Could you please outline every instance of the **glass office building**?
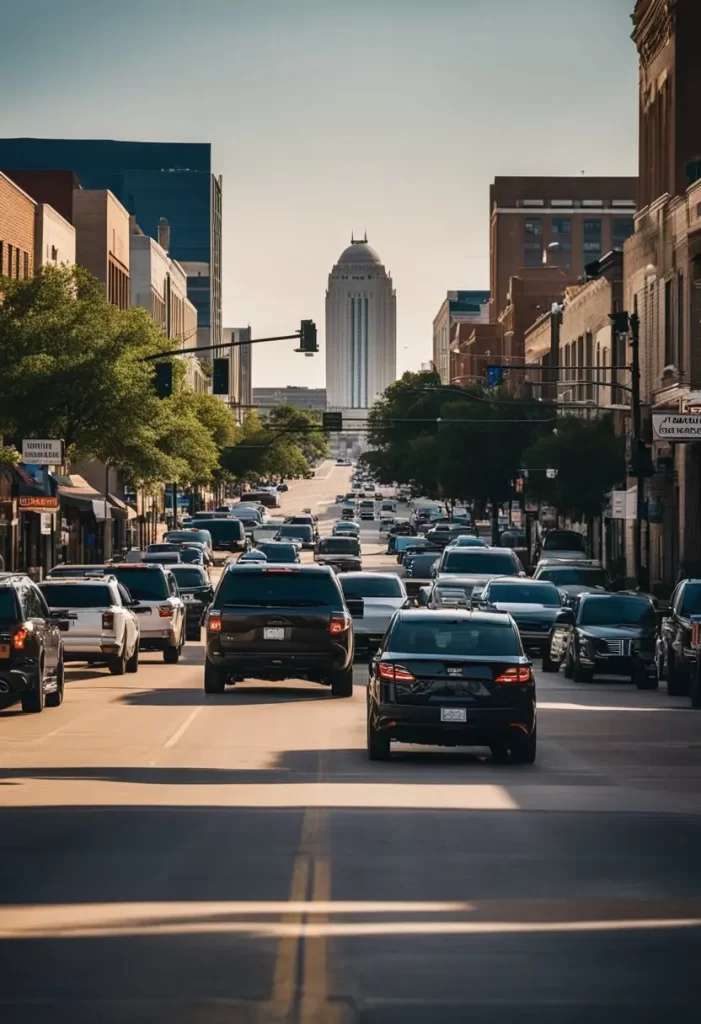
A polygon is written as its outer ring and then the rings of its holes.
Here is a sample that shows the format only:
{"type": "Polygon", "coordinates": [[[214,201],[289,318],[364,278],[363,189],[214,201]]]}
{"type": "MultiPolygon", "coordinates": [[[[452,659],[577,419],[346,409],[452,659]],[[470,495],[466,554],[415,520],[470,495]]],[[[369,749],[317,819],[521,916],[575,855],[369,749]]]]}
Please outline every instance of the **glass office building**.
{"type": "Polygon", "coordinates": [[[120,141],[16,138],[0,140],[0,168],[10,170],[73,170],[84,189],[110,189],[135,219],[144,232],[154,238],[159,238],[159,225],[165,219],[170,229],[170,255],[184,266],[188,279],[188,296],[198,311],[198,344],[219,344],[221,340],[221,178],[213,175],[211,167],[211,148],[210,144],[133,142],[120,141]]]}

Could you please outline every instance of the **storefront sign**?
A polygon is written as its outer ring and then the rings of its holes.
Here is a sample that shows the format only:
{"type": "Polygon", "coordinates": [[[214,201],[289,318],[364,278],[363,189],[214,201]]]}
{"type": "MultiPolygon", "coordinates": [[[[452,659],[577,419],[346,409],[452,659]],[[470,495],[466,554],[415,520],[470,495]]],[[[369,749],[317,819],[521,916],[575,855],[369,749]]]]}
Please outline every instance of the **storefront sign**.
{"type": "Polygon", "coordinates": [[[615,519],[626,520],[626,509],[627,491],[615,490],[611,494],[611,518],[615,519]]]}
{"type": "Polygon", "coordinates": [[[701,440],[701,415],[687,414],[654,413],[652,417],[653,423],[653,435],[656,440],[666,440],[671,442],[680,441],[701,440]]]}
{"type": "Polygon", "coordinates": [[[22,461],[27,464],[40,465],[59,465],[63,463],[63,452],[64,444],[62,440],[42,439],[23,439],[22,444],[22,461]]]}
{"type": "Polygon", "coordinates": [[[19,496],[18,501],[19,511],[48,512],[58,511],[59,506],[59,498],[54,496],[19,496]]]}

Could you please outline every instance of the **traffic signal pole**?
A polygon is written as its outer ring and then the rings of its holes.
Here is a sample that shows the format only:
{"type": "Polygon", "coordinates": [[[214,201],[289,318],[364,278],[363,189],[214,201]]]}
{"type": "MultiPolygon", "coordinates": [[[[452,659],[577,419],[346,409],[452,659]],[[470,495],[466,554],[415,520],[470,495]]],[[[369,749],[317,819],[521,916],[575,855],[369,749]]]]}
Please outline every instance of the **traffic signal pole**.
{"type": "Polygon", "coordinates": [[[636,513],[634,523],[634,572],[636,583],[642,587],[642,517],[645,500],[645,480],[641,463],[641,451],[643,444],[641,425],[640,378],[639,334],[640,322],[637,312],[633,312],[629,318],[631,345],[631,399],[632,433],[631,439],[633,468],[636,472],[636,513]]]}

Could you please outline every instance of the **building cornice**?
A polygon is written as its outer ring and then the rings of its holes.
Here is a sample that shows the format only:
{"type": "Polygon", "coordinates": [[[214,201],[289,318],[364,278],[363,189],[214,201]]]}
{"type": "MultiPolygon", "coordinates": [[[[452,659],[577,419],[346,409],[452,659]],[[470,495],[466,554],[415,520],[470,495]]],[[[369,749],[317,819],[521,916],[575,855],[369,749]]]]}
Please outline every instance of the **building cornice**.
{"type": "Polygon", "coordinates": [[[632,38],[637,48],[642,66],[647,68],[669,40],[674,31],[675,15],[677,0],[639,0],[632,17],[634,28],[632,38]]]}

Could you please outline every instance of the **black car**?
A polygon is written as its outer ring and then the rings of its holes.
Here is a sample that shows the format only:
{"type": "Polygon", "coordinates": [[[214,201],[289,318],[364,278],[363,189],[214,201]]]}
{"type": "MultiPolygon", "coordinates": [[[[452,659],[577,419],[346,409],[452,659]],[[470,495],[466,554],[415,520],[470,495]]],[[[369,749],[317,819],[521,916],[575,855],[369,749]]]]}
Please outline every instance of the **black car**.
{"type": "Polygon", "coordinates": [[[403,561],[404,573],[406,579],[420,579],[427,580],[431,578],[431,570],[437,564],[441,554],[441,550],[437,548],[433,550],[428,550],[424,549],[416,551],[409,550],[404,553],[403,561]]]}
{"type": "Polygon", "coordinates": [[[506,615],[458,610],[432,611],[420,610],[399,610],[393,618],[379,651],[371,663],[368,696],[367,747],[370,760],[385,760],[389,755],[391,741],[450,746],[489,746],[497,759],[509,754],[514,763],[533,763],[536,755],[536,704],[534,676],[512,620],[506,615]]]}
{"type": "Polygon", "coordinates": [[[549,645],[543,656],[543,671],[556,672],[564,660],[566,677],[578,682],[590,682],[597,675],[627,675],[639,689],[655,689],[658,684],[655,653],[658,625],[657,614],[651,599],[643,595],[622,593],[586,593],[576,599],[574,608],[563,608],[557,616],[550,632],[549,645]]]}
{"type": "Polygon", "coordinates": [[[294,564],[300,562],[299,554],[295,544],[281,541],[269,541],[265,542],[258,542],[252,550],[251,554],[258,552],[262,553],[268,562],[282,563],[290,563],[294,564]]]}
{"type": "Polygon", "coordinates": [[[170,567],[178,585],[178,589],[185,603],[186,629],[186,640],[200,641],[202,626],[207,608],[211,602],[214,591],[209,578],[203,566],[179,564],[170,567]]]}
{"type": "Polygon", "coordinates": [[[204,690],[208,693],[222,693],[226,684],[243,680],[247,677],[276,681],[292,678],[303,678],[330,686],[334,696],[349,697],[353,691],[353,638],[352,621],[339,584],[332,570],[323,566],[299,565],[238,564],[227,566],[221,576],[207,620],[204,690]]]}
{"type": "Polygon", "coordinates": [[[510,577],[504,578],[497,577],[488,582],[479,596],[477,606],[485,610],[496,611],[511,614],[518,628],[524,648],[529,649],[537,649],[542,654],[548,647],[550,630],[564,603],[562,596],[554,584],[544,580],[538,581],[510,577]]]}
{"type": "Polygon", "coordinates": [[[696,666],[697,652],[692,644],[693,616],[701,616],[701,580],[685,579],[677,585],[670,600],[670,609],[667,615],[663,618],[657,646],[657,664],[660,678],[666,678],[668,693],[672,696],[683,696],[688,694],[692,674],[696,666]]]}
{"type": "Polygon", "coordinates": [[[360,542],[357,538],[332,536],[326,537],[319,541],[314,558],[319,563],[333,567],[337,571],[359,571],[362,567],[360,542]]]}
{"type": "Polygon", "coordinates": [[[62,703],[64,694],[64,664],[62,634],[69,626],[68,620],[76,615],[60,611],[51,611],[39,588],[25,575],[4,574],[0,579],[0,700],[20,699],[23,712],[41,712],[45,706],[56,707],[62,703]]]}
{"type": "Polygon", "coordinates": [[[565,595],[566,603],[571,604],[581,593],[609,591],[611,587],[611,581],[607,570],[598,562],[591,560],[565,561],[559,562],[545,563],[537,568],[533,576],[533,580],[543,580],[551,582],[565,595]]]}
{"type": "Polygon", "coordinates": [[[307,549],[314,549],[316,542],[314,524],[307,522],[299,524],[282,524],[273,538],[277,541],[284,541],[297,543],[301,547],[307,549]]]}
{"type": "Polygon", "coordinates": [[[247,550],[250,546],[250,540],[247,534],[243,523],[236,517],[229,518],[197,519],[195,524],[198,529],[208,531],[212,538],[213,550],[218,551],[238,552],[247,550]]]}

